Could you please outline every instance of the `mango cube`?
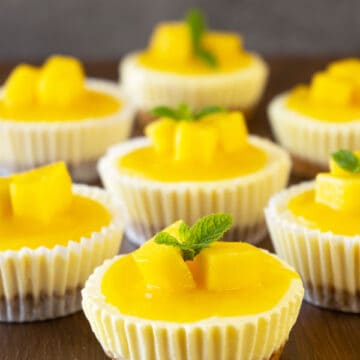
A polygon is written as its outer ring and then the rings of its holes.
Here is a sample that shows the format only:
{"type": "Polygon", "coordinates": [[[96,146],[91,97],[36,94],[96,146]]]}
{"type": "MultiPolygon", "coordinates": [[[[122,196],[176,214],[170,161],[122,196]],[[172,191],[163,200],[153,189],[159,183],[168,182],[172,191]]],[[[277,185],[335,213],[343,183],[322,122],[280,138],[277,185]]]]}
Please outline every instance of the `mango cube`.
{"type": "Polygon", "coordinates": [[[45,63],[41,72],[38,87],[38,96],[39,100],[43,105],[50,106],[57,106],[64,107],[68,106],[78,98],[80,97],[84,90],[85,86],[85,76],[83,68],[80,62],[76,58],[64,56],[52,56],[45,63]]]}
{"type": "Polygon", "coordinates": [[[185,23],[175,22],[166,22],[158,24],[153,33],[150,44],[150,53],[157,59],[162,62],[169,62],[169,61],[181,64],[187,62],[193,55],[192,41],[190,31],[188,27],[185,23]]]}
{"type": "MultiPolygon", "coordinates": [[[[331,157],[330,158],[329,166],[330,168],[330,172],[332,175],[341,176],[352,176],[352,177],[356,176],[360,176],[359,174],[355,174],[348,171],[339,166],[335,160],[331,157]]],[[[360,158],[360,151],[355,151],[353,152],[356,157],[360,158]]]]}
{"type": "Polygon", "coordinates": [[[4,102],[7,106],[22,107],[28,106],[32,104],[36,101],[36,91],[38,83],[40,70],[35,67],[23,64],[16,67],[11,73],[6,82],[4,86],[4,102]]]}
{"type": "MultiPolygon", "coordinates": [[[[148,287],[157,289],[168,292],[173,292],[186,291],[195,288],[195,282],[189,269],[183,259],[180,249],[175,247],[156,243],[151,239],[134,252],[132,254],[139,270],[142,275],[144,280],[148,287]]],[[[179,225],[179,221],[163,231],[171,233],[174,237],[178,234],[177,230],[179,225]]]]}
{"type": "Polygon", "coordinates": [[[11,208],[10,191],[10,178],[4,177],[0,177],[0,217],[10,216],[11,212],[11,208]]]}
{"type": "Polygon", "coordinates": [[[32,218],[40,221],[47,222],[62,212],[67,210],[71,203],[72,199],[72,184],[71,179],[64,162],[59,162],[32,170],[31,171],[13,176],[10,186],[10,194],[13,211],[13,215],[21,217],[32,218]]]}
{"type": "Polygon", "coordinates": [[[335,210],[348,212],[355,211],[360,209],[360,177],[347,177],[334,175],[325,173],[317,174],[316,181],[316,201],[332,208],[335,210]]]}
{"type": "Polygon", "coordinates": [[[242,39],[238,34],[229,32],[208,32],[204,34],[202,41],[203,46],[213,54],[215,55],[215,57],[221,60],[230,60],[240,54],[242,50],[242,39]]]}
{"type": "Polygon", "coordinates": [[[249,244],[236,242],[216,242],[209,247],[205,249],[194,259],[193,264],[190,264],[190,268],[196,281],[200,286],[212,291],[221,291],[241,289],[253,286],[259,284],[261,280],[262,271],[261,260],[257,250],[249,244]]]}
{"type": "Polygon", "coordinates": [[[351,81],[352,82],[356,81],[360,82],[360,60],[358,59],[353,58],[350,58],[341,60],[331,63],[328,67],[327,72],[331,75],[342,79],[351,81]]]}
{"type": "Polygon", "coordinates": [[[162,118],[153,122],[146,126],[145,130],[145,134],[150,138],[155,149],[158,153],[165,154],[173,153],[175,136],[176,122],[169,118],[162,118]]]}
{"type": "Polygon", "coordinates": [[[199,122],[193,122],[181,121],[177,126],[175,138],[175,160],[179,161],[188,162],[209,163],[213,159],[218,143],[218,135],[215,128],[206,124],[199,122]]]}
{"type": "Polygon", "coordinates": [[[217,113],[209,115],[203,118],[203,121],[208,121],[216,127],[218,131],[220,147],[226,152],[234,152],[239,150],[244,147],[247,143],[248,134],[245,120],[243,114],[239,112],[231,112],[227,114],[225,113],[217,113]]]}
{"type": "Polygon", "coordinates": [[[318,73],[313,77],[310,89],[310,95],[312,99],[316,102],[341,106],[346,106],[351,104],[353,98],[354,90],[354,86],[347,81],[337,78],[325,73],[318,73]]]}

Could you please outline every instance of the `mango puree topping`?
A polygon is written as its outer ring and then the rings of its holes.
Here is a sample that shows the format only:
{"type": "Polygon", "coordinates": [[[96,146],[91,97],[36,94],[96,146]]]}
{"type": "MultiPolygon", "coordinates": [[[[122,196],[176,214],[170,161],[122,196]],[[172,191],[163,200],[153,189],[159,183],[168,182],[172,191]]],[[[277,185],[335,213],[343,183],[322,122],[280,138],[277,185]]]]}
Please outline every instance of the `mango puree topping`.
{"type": "Polygon", "coordinates": [[[89,237],[94,232],[100,231],[102,227],[106,226],[111,222],[111,217],[108,211],[102,204],[89,198],[78,195],[72,193],[71,180],[64,163],[60,162],[7,178],[0,178],[0,251],[13,250],[19,250],[24,247],[35,249],[42,246],[52,248],[58,245],[66,246],[70,240],[78,242],[84,237],[89,237]]]}
{"type": "Polygon", "coordinates": [[[151,141],[151,145],[136,149],[122,156],[118,161],[118,165],[121,171],[133,176],[137,176],[160,181],[208,181],[228,179],[253,173],[264,167],[267,161],[267,154],[262,150],[248,142],[246,125],[242,114],[238,112],[218,112],[203,117],[195,121],[189,121],[185,119],[177,121],[171,118],[163,117],[149,125],[144,131],[151,141]]]}
{"type": "Polygon", "coordinates": [[[178,249],[171,246],[156,243],[151,239],[134,253],[118,258],[104,273],[101,284],[101,290],[106,302],[116,307],[122,314],[139,317],[145,319],[178,322],[192,322],[213,317],[227,317],[251,315],[263,312],[275,307],[288,290],[292,280],[300,277],[296,273],[288,269],[278,260],[254,246],[244,243],[238,243],[215,242],[208,248],[204,250],[191,261],[184,261],[178,249]]]}
{"type": "Polygon", "coordinates": [[[360,119],[360,59],[345,59],[331,63],[325,71],[314,74],[310,85],[300,85],[295,87],[289,94],[286,100],[286,107],[304,115],[320,121],[331,122],[348,122],[360,119]]]}
{"type": "Polygon", "coordinates": [[[0,118],[15,121],[73,121],[100,118],[117,112],[121,107],[121,102],[116,98],[103,92],[91,90],[85,87],[85,74],[81,64],[76,58],[61,56],[52,56],[40,68],[24,64],[17,66],[9,76],[4,86],[3,95],[0,101],[0,118]]]}
{"type": "Polygon", "coordinates": [[[330,231],[337,235],[352,236],[360,235],[360,151],[353,152],[346,150],[340,150],[332,155],[330,162],[330,173],[319,173],[316,178],[315,189],[306,191],[292,198],[288,204],[288,208],[301,224],[314,229],[318,229],[324,232],[330,231]]]}
{"type": "Polygon", "coordinates": [[[148,49],[139,53],[137,57],[137,62],[141,65],[148,68],[159,71],[185,75],[204,75],[218,73],[225,73],[235,71],[250,66],[252,62],[252,56],[244,51],[242,47],[242,39],[237,33],[225,32],[206,31],[200,39],[202,46],[213,55],[216,60],[216,66],[212,66],[198,58],[194,52],[191,33],[191,30],[186,22],[165,22],[158,25],[155,29],[150,42],[148,49]]]}

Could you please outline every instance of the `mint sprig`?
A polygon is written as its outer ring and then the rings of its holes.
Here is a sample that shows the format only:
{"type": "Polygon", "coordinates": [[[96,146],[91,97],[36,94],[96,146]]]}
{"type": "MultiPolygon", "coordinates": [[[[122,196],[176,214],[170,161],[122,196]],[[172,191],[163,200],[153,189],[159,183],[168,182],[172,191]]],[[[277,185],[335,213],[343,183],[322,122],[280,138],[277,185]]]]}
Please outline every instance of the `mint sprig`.
{"type": "Polygon", "coordinates": [[[210,244],[222,238],[225,232],[231,228],[232,224],[232,216],[224,213],[218,213],[214,214],[208,215],[200,219],[191,227],[184,223],[181,223],[179,227],[179,239],[164,231],[160,232],[156,235],[154,240],[156,243],[176,247],[180,249],[184,260],[192,260],[204,249],[210,246],[210,244]]]}
{"type": "Polygon", "coordinates": [[[187,14],[185,18],[186,22],[189,27],[191,35],[192,42],[192,46],[194,55],[212,67],[217,67],[218,65],[217,59],[215,57],[211,52],[202,47],[202,38],[205,33],[207,28],[205,18],[203,14],[200,10],[196,9],[190,9],[187,14]]]}
{"type": "Polygon", "coordinates": [[[221,112],[225,112],[225,108],[218,106],[208,106],[194,112],[190,108],[190,107],[185,104],[180,104],[177,108],[173,108],[165,106],[161,106],[157,107],[151,110],[151,114],[157,117],[168,117],[176,121],[182,121],[180,120],[190,121],[194,121],[199,120],[205,116],[215,113],[221,112]]]}
{"type": "Polygon", "coordinates": [[[360,160],[352,151],[343,149],[344,150],[339,150],[336,152],[332,154],[332,157],[337,164],[343,169],[349,172],[354,173],[360,173],[360,160]]]}

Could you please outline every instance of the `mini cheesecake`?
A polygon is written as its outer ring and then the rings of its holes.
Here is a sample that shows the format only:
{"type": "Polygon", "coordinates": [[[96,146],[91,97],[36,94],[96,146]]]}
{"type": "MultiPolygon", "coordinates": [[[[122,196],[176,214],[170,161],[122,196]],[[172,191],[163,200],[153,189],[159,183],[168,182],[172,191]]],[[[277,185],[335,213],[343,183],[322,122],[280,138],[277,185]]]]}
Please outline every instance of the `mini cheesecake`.
{"type": "Polygon", "coordinates": [[[99,163],[99,172],[104,185],[121,203],[126,219],[126,233],[131,241],[140,245],[158,231],[180,218],[192,224],[197,218],[213,212],[224,212],[231,213],[234,219],[234,226],[226,237],[255,243],[261,239],[265,232],[263,209],[271,196],[286,186],[290,169],[290,160],[286,152],[269,141],[255,136],[248,136],[245,121],[242,114],[238,112],[228,112],[220,109],[216,112],[199,118],[195,112],[193,120],[182,118],[183,114],[174,114],[178,119],[163,117],[152,123],[145,130],[147,136],[133,139],[111,148],[99,163]]]}
{"type": "Polygon", "coordinates": [[[350,151],[341,151],[334,154],[339,163],[332,158],[330,164],[330,173],[321,173],[317,175],[316,180],[291,187],[276,195],[271,199],[266,211],[266,218],[274,246],[278,255],[294,267],[301,274],[305,287],[305,299],[318,306],[342,311],[360,313],[360,283],[359,279],[360,255],[360,177],[359,173],[349,171],[341,166],[350,163],[345,158],[352,160],[353,164],[360,163],[359,152],[354,154],[350,151]],[[346,156],[341,158],[345,152],[346,156]]]}
{"type": "Polygon", "coordinates": [[[291,90],[274,98],[269,105],[268,112],[274,134],[279,143],[289,151],[292,156],[295,170],[298,174],[312,177],[321,171],[328,170],[327,161],[330,154],[338,149],[347,148],[355,150],[360,148],[360,59],[345,59],[331,63],[325,71],[314,74],[310,85],[298,85],[291,90]]]}
{"type": "Polygon", "coordinates": [[[278,360],[298,315],[303,295],[303,288],[299,275],[283,262],[274,256],[249,244],[217,241],[207,245],[190,260],[187,251],[174,246],[182,231],[191,231],[187,239],[198,244],[205,239],[203,235],[212,236],[218,229],[219,221],[205,222],[200,220],[202,232],[198,233],[199,222],[190,228],[180,220],[164,230],[133,253],[108,260],[91,275],[83,291],[83,309],[92,329],[105,352],[110,358],[127,360],[144,359],[163,360],[173,358],[180,360],[194,358],[201,360],[209,359],[278,360]],[[172,240],[172,246],[158,241],[158,237],[164,234],[172,240]]]}
{"type": "Polygon", "coordinates": [[[198,43],[194,44],[194,21],[198,23],[205,23],[202,15],[198,12],[190,12],[184,21],[175,22],[164,22],[157,25],[153,33],[147,49],[133,52],[125,57],[120,64],[121,87],[134,101],[141,114],[143,119],[149,118],[148,114],[152,108],[161,104],[174,107],[181,103],[188,104],[194,111],[209,105],[217,104],[229,109],[237,109],[247,113],[251,112],[261,97],[266,83],[269,68],[259,55],[244,51],[242,44],[242,39],[238,34],[224,31],[209,31],[205,29],[199,36],[198,43]]]}
{"type": "Polygon", "coordinates": [[[83,185],[72,185],[70,176],[64,163],[60,162],[19,174],[15,174],[8,178],[0,177],[0,322],[18,322],[42,320],[63,316],[80,310],[80,291],[90,273],[105,260],[117,254],[121,241],[123,230],[119,209],[113,204],[106,192],[100,189],[83,185]]]}
{"type": "Polygon", "coordinates": [[[133,118],[133,108],[128,99],[122,95],[116,84],[109,81],[97,79],[86,79],[81,63],[75,58],[60,56],[51,56],[41,68],[23,64],[16,67],[11,73],[0,91],[0,172],[9,174],[26,170],[58,160],[65,160],[74,179],[80,181],[93,181],[97,179],[96,162],[108,147],[124,139],[129,135],[133,118]]]}

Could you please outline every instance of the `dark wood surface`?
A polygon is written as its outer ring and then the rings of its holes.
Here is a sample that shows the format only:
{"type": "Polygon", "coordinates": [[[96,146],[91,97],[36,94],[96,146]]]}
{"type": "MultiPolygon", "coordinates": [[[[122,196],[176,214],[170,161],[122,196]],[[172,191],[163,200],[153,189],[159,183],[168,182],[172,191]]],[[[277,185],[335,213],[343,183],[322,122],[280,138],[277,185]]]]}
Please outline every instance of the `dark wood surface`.
{"type": "MultiPolygon", "coordinates": [[[[0,360],[24,360],[30,359],[41,360],[45,359],[60,360],[68,359],[79,360],[91,359],[98,360],[107,358],[96,340],[83,314],[79,313],[65,318],[49,321],[25,324],[0,324],[0,360]]],[[[281,359],[286,360],[360,360],[360,316],[324,310],[315,307],[304,302],[297,323],[293,329],[281,359]]],[[[269,84],[260,106],[248,124],[251,132],[271,138],[271,134],[266,115],[266,105],[274,95],[287,89],[295,83],[308,81],[313,72],[324,67],[331,58],[282,57],[268,59],[271,70],[271,74],[269,84]]],[[[88,74],[111,79],[117,79],[117,65],[114,61],[87,65],[88,74]]],[[[0,82],[4,79],[11,68],[11,64],[2,64],[0,68],[0,82]]],[[[259,245],[268,249],[272,249],[268,236],[259,245]]],[[[125,241],[121,251],[131,251],[132,246],[125,241]]],[[[292,176],[292,183],[302,180],[292,176]]]]}

